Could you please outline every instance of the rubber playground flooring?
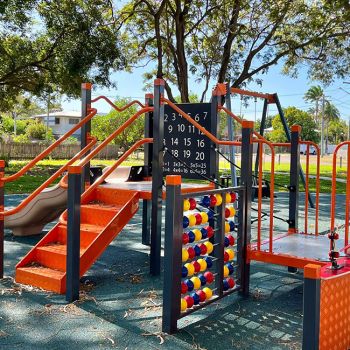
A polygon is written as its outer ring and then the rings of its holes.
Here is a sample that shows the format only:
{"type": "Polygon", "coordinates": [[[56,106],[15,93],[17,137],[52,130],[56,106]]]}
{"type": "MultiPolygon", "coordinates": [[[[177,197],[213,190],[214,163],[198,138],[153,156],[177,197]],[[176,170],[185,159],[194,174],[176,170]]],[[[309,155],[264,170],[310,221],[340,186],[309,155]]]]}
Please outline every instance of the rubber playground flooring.
{"type": "MultiPolygon", "coordinates": [[[[251,270],[251,285],[250,298],[244,299],[235,293],[179,321],[180,332],[172,336],[161,334],[162,295],[162,278],[149,276],[149,249],[141,244],[141,211],[140,211],[112,243],[81,281],[81,300],[73,304],[67,304],[62,296],[14,283],[13,276],[16,263],[41,237],[15,238],[7,231],[5,238],[5,278],[0,281],[0,349],[176,349],[274,349],[301,349],[302,325],[302,271],[295,274],[288,273],[285,267],[253,263],[251,270]]],[[[321,231],[328,227],[326,213],[330,200],[328,195],[322,195],[321,231]]],[[[287,194],[278,194],[278,199],[278,216],[286,217],[287,194]]],[[[15,205],[23,196],[7,196],[7,205],[15,205]]],[[[344,207],[344,196],[339,196],[337,212],[341,214],[344,207]]],[[[285,229],[285,223],[276,221],[276,231],[285,229]]]]}

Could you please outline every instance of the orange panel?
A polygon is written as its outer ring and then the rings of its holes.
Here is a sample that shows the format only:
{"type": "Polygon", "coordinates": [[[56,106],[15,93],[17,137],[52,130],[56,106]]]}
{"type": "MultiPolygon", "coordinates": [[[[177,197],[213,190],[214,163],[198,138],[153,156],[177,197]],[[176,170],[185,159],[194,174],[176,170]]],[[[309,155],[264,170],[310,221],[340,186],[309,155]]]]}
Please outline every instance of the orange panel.
{"type": "Polygon", "coordinates": [[[324,279],[321,280],[321,291],[320,314],[320,327],[319,350],[345,350],[350,348],[350,273],[343,274],[334,278],[324,279]]]}
{"type": "Polygon", "coordinates": [[[289,266],[302,269],[308,264],[316,264],[320,266],[323,266],[327,264],[327,262],[323,262],[291,255],[285,254],[277,254],[261,251],[248,250],[248,254],[247,259],[248,261],[252,260],[259,261],[266,263],[269,263],[278,265],[289,266]]]}

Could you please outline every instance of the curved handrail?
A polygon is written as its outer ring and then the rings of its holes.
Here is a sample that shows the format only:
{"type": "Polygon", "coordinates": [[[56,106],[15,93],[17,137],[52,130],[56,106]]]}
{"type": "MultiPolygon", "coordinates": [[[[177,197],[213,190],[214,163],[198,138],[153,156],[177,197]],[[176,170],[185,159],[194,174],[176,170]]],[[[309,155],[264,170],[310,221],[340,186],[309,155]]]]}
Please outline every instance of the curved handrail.
{"type": "MultiPolygon", "coordinates": [[[[82,159],[80,161],[77,165],[79,166],[83,166],[85,165],[106,146],[120,133],[138,118],[141,114],[149,112],[153,110],[155,108],[151,107],[145,107],[137,112],[125,122],[117,129],[111,134],[101,143],[93,150],[86,156],[82,159]]],[[[62,181],[61,184],[64,187],[66,187],[63,183],[62,181]]]]}
{"type": "MultiPolygon", "coordinates": [[[[129,157],[129,155],[142,145],[146,143],[151,143],[153,142],[153,138],[145,138],[138,141],[132,146],[105,172],[87,189],[84,192],[81,197],[81,201],[82,201],[91,194],[93,190],[94,190],[101,184],[102,184],[105,179],[127,158],[129,157]]],[[[62,224],[66,224],[67,222],[66,217],[65,219],[63,215],[61,215],[58,221],[62,224]]]]}
{"type": "Polygon", "coordinates": [[[142,108],[143,108],[147,107],[140,102],[141,101],[135,100],[132,101],[126,105],[122,107],[119,107],[114,104],[110,99],[105,96],[101,95],[103,96],[99,96],[94,99],[91,100],[91,103],[94,103],[101,99],[105,100],[110,106],[119,112],[121,112],[127,109],[132,106],[132,105],[137,104],[142,108]]]}
{"type": "Polygon", "coordinates": [[[308,196],[309,188],[308,184],[309,172],[309,146],[313,146],[316,149],[317,153],[316,177],[316,197],[315,220],[315,235],[318,235],[318,226],[319,208],[319,204],[320,182],[320,149],[318,145],[314,142],[310,141],[304,141],[300,140],[299,143],[302,144],[306,144],[307,146],[306,175],[306,179],[307,185],[305,189],[305,226],[304,230],[306,234],[307,232],[308,209],[308,196]]]}
{"type": "Polygon", "coordinates": [[[69,166],[75,162],[95,145],[97,141],[97,138],[91,138],[91,141],[78,153],[72,158],[64,165],[60,168],[48,179],[26,198],[16,207],[7,211],[0,212],[0,215],[7,216],[12,215],[17,213],[26,206],[38,195],[63,173],[63,172],[67,170],[69,166]]]}
{"type": "Polygon", "coordinates": [[[24,174],[29,170],[34,167],[37,163],[45,157],[54,149],[70,136],[83,125],[87,122],[92,119],[93,116],[97,114],[97,109],[92,108],[94,109],[90,109],[90,113],[71,129],[38,155],[26,165],[16,173],[6,177],[0,179],[3,183],[11,182],[17,179],[24,174]]]}
{"type": "MultiPolygon", "coordinates": [[[[236,121],[240,124],[242,124],[242,119],[237,116],[231,111],[223,106],[218,106],[219,111],[220,110],[223,110],[226,114],[230,116],[236,121]]],[[[266,140],[264,141],[270,142],[260,134],[257,132],[253,130],[253,135],[255,136],[259,139],[266,140]]]]}
{"type": "Polygon", "coordinates": [[[85,165],[97,154],[106,146],[119,134],[131,124],[142,114],[149,112],[153,110],[153,107],[146,107],[142,109],[141,109],[137,112],[125,122],[102,142],[93,150],[76,165],[82,166],[85,165]]]}
{"type": "MultiPolygon", "coordinates": [[[[272,143],[264,139],[256,139],[252,141],[255,143],[265,144],[268,145],[271,151],[271,164],[270,187],[270,211],[269,234],[269,250],[272,254],[273,246],[273,231],[274,215],[273,217],[274,211],[274,191],[275,169],[275,152],[274,147],[272,143]]],[[[260,225],[261,226],[261,212],[262,192],[261,188],[262,176],[262,166],[261,168],[262,160],[262,147],[259,147],[260,152],[259,157],[259,190],[258,194],[259,198],[258,205],[258,229],[260,225]]],[[[260,251],[261,238],[258,230],[258,248],[260,251]]]]}
{"type": "Polygon", "coordinates": [[[344,246],[348,246],[349,224],[349,218],[350,184],[350,170],[349,166],[350,152],[350,141],[345,141],[339,144],[338,144],[334,151],[333,156],[332,184],[331,199],[331,231],[334,231],[335,227],[335,217],[336,195],[336,179],[337,171],[336,167],[337,155],[339,149],[346,145],[347,145],[348,164],[347,171],[346,194],[345,218],[345,239],[344,246]]]}
{"type": "Polygon", "coordinates": [[[151,143],[153,142],[153,138],[145,138],[138,141],[132,146],[106,171],[83,193],[82,198],[83,199],[87,196],[98,186],[123,162],[131,154],[138,148],[144,144],[147,143],[151,143]]]}
{"type": "Polygon", "coordinates": [[[220,145],[229,145],[240,146],[241,144],[240,142],[234,141],[224,141],[220,140],[213,135],[213,134],[208,131],[197,122],[191,118],[188,114],[183,111],[172,102],[169,100],[163,97],[161,97],[161,101],[166,103],[173,109],[181,115],[189,122],[202,132],[204,134],[213,142],[220,145]]]}

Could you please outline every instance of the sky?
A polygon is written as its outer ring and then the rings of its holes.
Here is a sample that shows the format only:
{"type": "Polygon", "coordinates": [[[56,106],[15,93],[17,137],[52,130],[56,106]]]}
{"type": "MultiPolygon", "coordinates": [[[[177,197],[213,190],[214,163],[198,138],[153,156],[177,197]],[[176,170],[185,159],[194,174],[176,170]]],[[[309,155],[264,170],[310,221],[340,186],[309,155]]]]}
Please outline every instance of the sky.
{"type": "MultiPolygon", "coordinates": [[[[319,82],[312,82],[308,79],[306,67],[299,69],[299,74],[298,78],[291,78],[281,73],[281,65],[277,65],[269,69],[267,74],[260,77],[264,80],[262,88],[253,83],[249,84],[246,89],[249,90],[267,93],[277,93],[279,97],[282,107],[294,106],[303,110],[308,110],[314,104],[306,102],[303,98],[306,91],[313,85],[321,85],[325,91],[326,97],[339,109],[342,118],[348,122],[350,119],[350,84],[344,84],[342,80],[337,80],[329,86],[323,87],[319,82]]],[[[117,82],[117,89],[111,90],[94,86],[92,93],[93,97],[104,95],[108,97],[112,100],[117,97],[127,97],[143,101],[145,93],[142,75],[145,71],[145,68],[137,68],[133,73],[121,72],[116,72],[111,75],[112,81],[117,82]]],[[[241,105],[239,96],[232,96],[232,109],[235,114],[240,114],[240,110],[245,119],[254,120],[255,118],[260,119],[262,111],[263,101],[258,99],[255,112],[255,104],[252,98],[247,108],[241,105]]],[[[62,102],[62,106],[65,111],[80,111],[81,105],[79,100],[64,100],[62,102]]],[[[110,112],[110,107],[105,102],[101,101],[93,105],[99,112],[106,113],[110,112]]],[[[200,95],[202,90],[200,85],[194,83],[190,83],[191,91],[200,95]]],[[[276,109],[274,105],[269,105],[268,115],[276,115],[276,109]]],[[[208,94],[207,98],[211,97],[208,94]]]]}

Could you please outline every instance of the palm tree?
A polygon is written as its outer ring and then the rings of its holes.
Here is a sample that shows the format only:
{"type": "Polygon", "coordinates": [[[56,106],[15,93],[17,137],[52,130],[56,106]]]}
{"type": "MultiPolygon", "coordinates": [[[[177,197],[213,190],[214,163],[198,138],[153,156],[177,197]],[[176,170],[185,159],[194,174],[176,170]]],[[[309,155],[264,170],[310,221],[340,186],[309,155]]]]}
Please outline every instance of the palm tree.
{"type": "Polygon", "coordinates": [[[319,126],[319,102],[321,99],[324,93],[323,89],[318,85],[314,86],[311,86],[307,92],[305,93],[304,98],[306,101],[313,102],[315,103],[315,107],[314,111],[315,115],[315,121],[319,126]]]}
{"type": "Polygon", "coordinates": [[[340,112],[339,111],[335,105],[329,101],[326,101],[324,111],[324,117],[326,124],[326,138],[325,143],[326,141],[325,147],[326,155],[328,152],[328,133],[329,125],[330,121],[334,121],[339,120],[340,116],[340,112]]]}

